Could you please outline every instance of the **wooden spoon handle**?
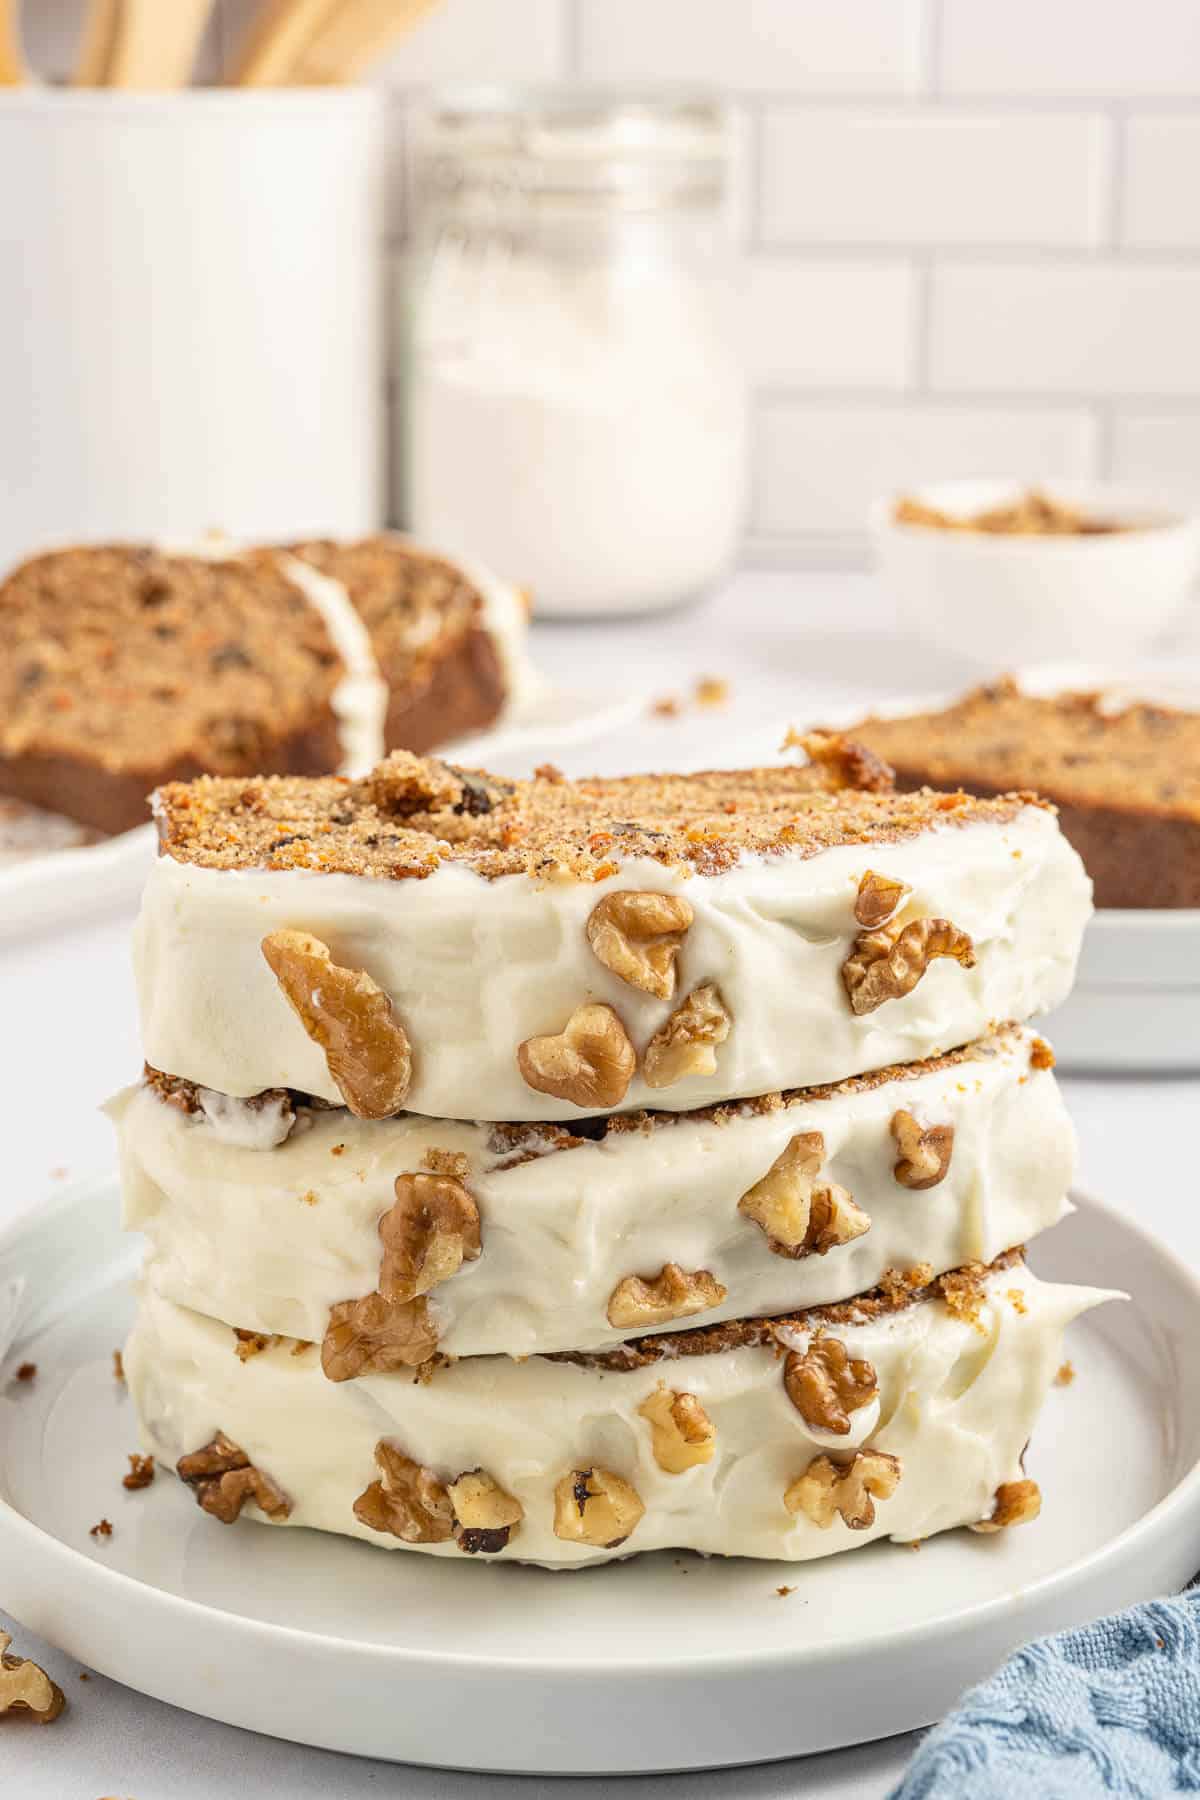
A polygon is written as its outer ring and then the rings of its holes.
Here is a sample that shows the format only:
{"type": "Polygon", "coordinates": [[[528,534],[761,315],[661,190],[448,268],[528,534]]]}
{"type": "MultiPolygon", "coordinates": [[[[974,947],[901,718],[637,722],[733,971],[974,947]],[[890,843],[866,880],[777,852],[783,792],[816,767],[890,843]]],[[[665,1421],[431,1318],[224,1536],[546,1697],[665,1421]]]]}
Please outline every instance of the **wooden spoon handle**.
{"type": "Polygon", "coordinates": [[[29,76],[23,53],[16,0],[0,0],[0,86],[10,87],[26,85],[29,76]]]}
{"type": "Polygon", "coordinates": [[[212,8],[212,0],[137,0],[118,0],[115,30],[107,67],[108,85],[128,89],[174,89],[188,85],[200,40],[212,8]]]}
{"type": "Polygon", "coordinates": [[[341,0],[265,0],[234,55],[225,79],[233,85],[254,86],[285,85],[289,83],[292,62],[325,16],[337,10],[341,0]]]}
{"type": "Polygon", "coordinates": [[[331,85],[350,82],[416,24],[437,0],[346,0],[327,15],[292,63],[290,79],[300,85],[331,85]]]}

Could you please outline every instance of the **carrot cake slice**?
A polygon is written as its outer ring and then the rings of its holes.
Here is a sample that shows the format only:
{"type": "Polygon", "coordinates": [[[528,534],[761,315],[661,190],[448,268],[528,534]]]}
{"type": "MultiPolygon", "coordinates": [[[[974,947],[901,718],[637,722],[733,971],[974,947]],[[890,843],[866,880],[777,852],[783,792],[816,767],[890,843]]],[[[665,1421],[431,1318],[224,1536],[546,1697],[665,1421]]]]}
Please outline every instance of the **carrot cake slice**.
{"type": "Polygon", "coordinates": [[[155,786],[200,775],[317,774],[368,767],[393,745],[422,751],[493,722],[522,680],[523,609],[514,590],[401,540],[378,538],[354,544],[315,543],[282,550],[216,548],[191,555],[131,544],[76,547],[34,557],[0,584],[0,623],[8,651],[0,667],[0,796],[115,834],[148,818],[147,796],[155,786]]]}
{"type": "Polygon", "coordinates": [[[470,1357],[343,1383],[326,1380],[317,1344],[236,1332],[145,1288],[123,1363],[147,1450],[189,1490],[213,1527],[241,1518],[347,1534],[387,1549],[578,1568],[647,1550],[675,1549],[802,1561],[888,1538],[906,1545],[957,1525],[992,1532],[1036,1519],[1041,1496],[1022,1459],[1060,1360],[1064,1326],[1107,1295],[1040,1281],[1014,1253],[931,1280],[927,1270],[892,1271],[878,1289],[843,1305],[638,1339],[607,1352],[547,1358],[470,1357]]]}
{"type": "Polygon", "coordinates": [[[1200,713],[1144,702],[1121,703],[1099,692],[1065,692],[1050,698],[1025,694],[1011,676],[976,689],[946,709],[895,718],[868,718],[853,728],[856,737],[894,765],[900,786],[964,788],[978,795],[993,795],[1015,786],[1035,788],[1058,806],[1063,833],[1078,850],[1094,882],[1097,905],[1118,908],[1200,907],[1200,713]]]}
{"type": "Polygon", "coordinates": [[[633,1113],[573,1124],[485,1125],[407,1115],[374,1121],[281,1088],[240,1101],[154,1071],[116,1100],[126,1227],[144,1233],[153,1285],[166,1297],[232,1326],[319,1342],[323,1372],[337,1382],[426,1361],[433,1355],[529,1354],[615,1346],[633,1331],[668,1330],[844,1299],[876,1285],[889,1268],[927,1265],[935,1275],[1026,1241],[1064,1216],[1074,1139],[1043,1040],[1015,1026],[933,1061],[690,1113],[633,1113]]]}
{"type": "Polygon", "coordinates": [[[162,850],[147,885],[135,946],[146,1058],[152,1066],[234,1098],[289,1087],[372,1119],[406,1111],[459,1119],[564,1120],[639,1108],[680,1111],[924,1060],[1059,1003],[1069,988],[1090,903],[1090,886],[1049,805],[1023,792],[979,800],[963,794],[891,794],[880,764],[851,743],[813,737],[805,766],[569,782],[551,767],[520,783],[397,752],[360,781],[208,778],[163,788],[156,799],[162,850]]]}

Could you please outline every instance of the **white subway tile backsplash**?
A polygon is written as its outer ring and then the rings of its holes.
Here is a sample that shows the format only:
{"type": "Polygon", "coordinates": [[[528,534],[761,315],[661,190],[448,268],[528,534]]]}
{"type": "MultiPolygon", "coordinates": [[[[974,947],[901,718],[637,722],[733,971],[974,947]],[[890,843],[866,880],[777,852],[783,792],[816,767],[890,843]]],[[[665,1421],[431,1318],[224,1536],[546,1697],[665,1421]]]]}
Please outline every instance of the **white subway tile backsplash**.
{"type": "Polygon", "coordinates": [[[922,0],[702,0],[579,0],[579,72],[584,78],[618,82],[661,81],[707,83],[724,89],[807,93],[899,93],[915,89],[920,79],[922,0]]]}
{"type": "Polygon", "coordinates": [[[1195,199],[1200,159],[1200,115],[1148,115],[1128,120],[1120,208],[1122,242],[1130,246],[1200,249],[1200,208],[1195,199]]]}
{"type": "Polygon", "coordinates": [[[889,406],[849,402],[838,404],[772,401],[760,408],[758,493],[753,528],[760,533],[854,534],[864,532],[869,504],[877,496],[902,487],[958,476],[1012,475],[1033,481],[1057,475],[1083,476],[1093,472],[1096,433],[1087,408],[964,408],[916,402],[889,406]]]}
{"type": "Polygon", "coordinates": [[[1118,413],[1112,424],[1111,442],[1112,476],[1116,479],[1187,501],[1193,506],[1200,504],[1200,412],[1128,412],[1118,413]]]}
{"type": "Polygon", "coordinates": [[[941,9],[940,81],[946,94],[1169,96],[1200,93],[1200,9],[1190,0],[1062,0],[946,0],[941,9]]]}
{"type": "Polygon", "coordinates": [[[901,390],[910,382],[917,278],[912,265],[898,259],[879,261],[831,261],[773,255],[752,260],[745,271],[741,335],[751,381],[762,388],[770,385],[901,390]]]}
{"type": "Polygon", "coordinates": [[[807,108],[772,106],[764,125],[763,228],[765,239],[823,243],[1007,245],[1081,247],[1097,243],[1105,216],[1111,127],[1107,119],[1086,113],[974,112],[929,106],[917,109],[807,108]]]}
{"type": "Polygon", "coordinates": [[[1200,266],[1091,262],[1009,264],[975,260],[938,266],[933,276],[929,355],[932,387],[948,392],[1125,395],[1200,394],[1200,266]]]}

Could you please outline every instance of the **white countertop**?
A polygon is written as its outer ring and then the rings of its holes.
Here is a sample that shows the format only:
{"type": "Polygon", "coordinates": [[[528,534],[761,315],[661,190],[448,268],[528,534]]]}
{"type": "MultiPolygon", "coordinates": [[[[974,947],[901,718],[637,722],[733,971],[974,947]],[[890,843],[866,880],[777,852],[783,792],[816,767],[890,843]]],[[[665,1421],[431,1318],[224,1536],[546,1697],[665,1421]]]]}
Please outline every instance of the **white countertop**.
{"type": "MultiPolygon", "coordinates": [[[[887,603],[870,577],[842,572],[750,572],[695,610],[609,625],[547,625],[535,631],[535,658],[551,677],[575,689],[685,697],[698,675],[722,676],[732,685],[728,708],[632,724],[603,758],[605,771],[703,756],[705,746],[738,729],[782,721],[811,722],[857,702],[969,683],[974,673],[898,637],[887,603]]],[[[220,1800],[285,1794],[288,1800],[361,1800],[387,1793],[452,1800],[541,1800],[582,1791],[564,1780],[489,1777],[404,1769],[283,1744],[173,1710],[93,1675],[83,1686],[76,1666],[0,1614],[0,1627],[14,1631],[14,1650],[43,1662],[66,1690],[72,1708],[53,1728],[3,1727],[4,1790],[25,1800],[220,1800]]],[[[0,943],[9,1120],[0,1228],[65,1179],[112,1163],[111,1131],[97,1108],[114,1088],[135,1077],[141,1065],[127,951],[131,915],[121,912],[63,932],[0,943]]],[[[1178,1252],[1200,1266],[1200,1196],[1193,1138],[1200,1111],[1200,1077],[1067,1079],[1064,1086],[1082,1138],[1081,1183],[1131,1208],[1178,1252]]],[[[604,1781],[604,1795],[772,1800],[803,1794],[839,1800],[874,1800],[888,1792],[904,1766],[911,1742],[901,1739],[801,1761],[704,1775],[604,1781]]],[[[555,755],[573,772],[582,772],[567,755],[555,755]]]]}

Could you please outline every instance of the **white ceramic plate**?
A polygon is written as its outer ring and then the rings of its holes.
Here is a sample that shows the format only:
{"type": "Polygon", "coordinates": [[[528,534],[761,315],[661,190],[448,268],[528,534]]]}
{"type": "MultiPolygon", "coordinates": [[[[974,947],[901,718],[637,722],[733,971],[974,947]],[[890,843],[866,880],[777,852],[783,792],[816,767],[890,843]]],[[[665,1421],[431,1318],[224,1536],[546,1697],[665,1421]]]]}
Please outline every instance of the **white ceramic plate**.
{"type": "Polygon", "coordinates": [[[853,1743],[928,1724],[1019,1642],[1184,1584],[1200,1559],[1200,1361],[1193,1355],[1200,1286],[1182,1264],[1116,1213],[1090,1201],[1036,1249],[1042,1274],[1131,1290],[1132,1304],[1108,1304],[1077,1324],[1069,1346],[1078,1379],[1052,1393],[1028,1460],[1047,1497],[1038,1524],[992,1538],[953,1532],[914,1551],[887,1543],[803,1566],[661,1554],[572,1574],[378,1553],[362,1543],[254,1524],[218,1526],[169,1475],[131,1495],[119,1483],[136,1436],[129,1398],[113,1378],[111,1355],[128,1323],[136,1245],[118,1235],[116,1188],[106,1180],[65,1195],[0,1242],[0,1346],[6,1375],[25,1357],[39,1365],[34,1383],[0,1385],[0,1592],[19,1619],[83,1661],[138,1690],[213,1718],[281,1737],[378,1757],[483,1770],[573,1774],[659,1771],[762,1761],[853,1743]],[[115,1529],[102,1543],[87,1534],[103,1514],[115,1529]]]}

